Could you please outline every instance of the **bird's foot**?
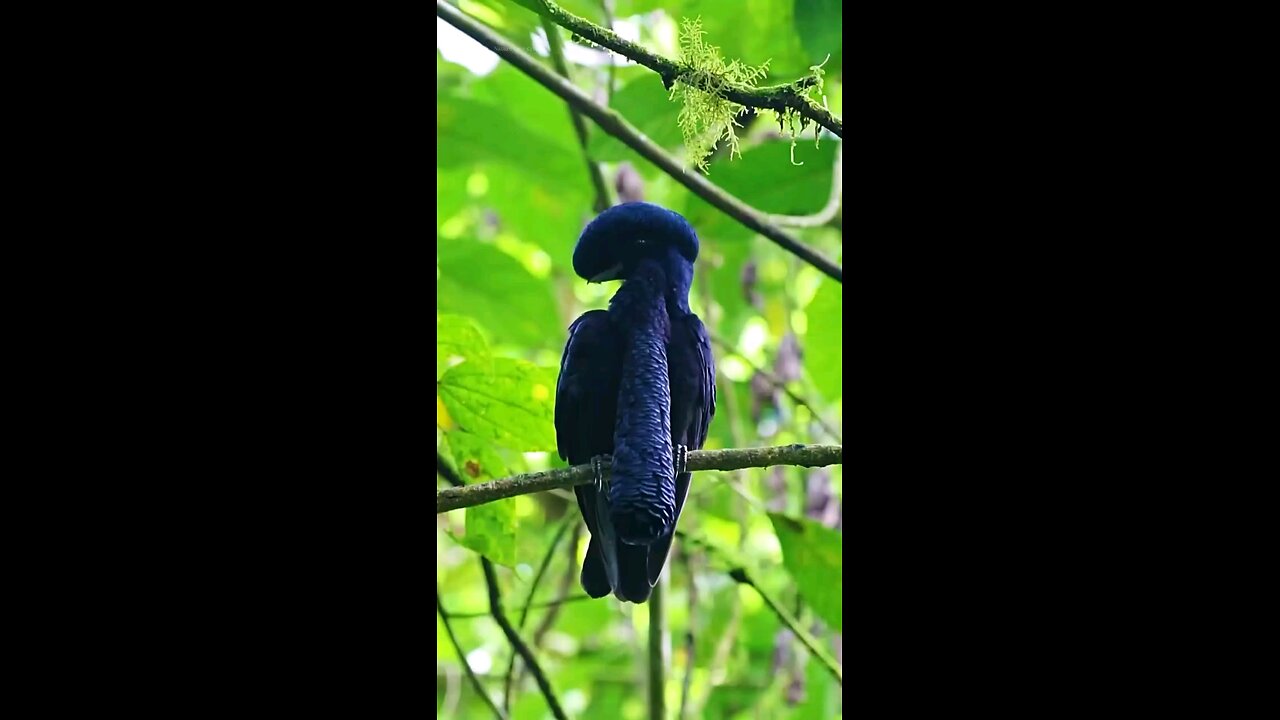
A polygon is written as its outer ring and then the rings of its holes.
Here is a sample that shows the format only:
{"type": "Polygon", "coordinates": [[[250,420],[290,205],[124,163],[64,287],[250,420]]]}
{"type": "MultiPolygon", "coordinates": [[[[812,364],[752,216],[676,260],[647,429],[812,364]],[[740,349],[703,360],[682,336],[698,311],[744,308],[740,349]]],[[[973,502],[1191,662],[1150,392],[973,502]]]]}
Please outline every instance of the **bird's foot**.
{"type": "Polygon", "coordinates": [[[609,482],[605,475],[606,471],[604,465],[606,462],[611,463],[612,459],[611,455],[604,454],[595,456],[591,460],[594,476],[594,485],[597,490],[604,493],[608,492],[609,482]]]}
{"type": "Polygon", "coordinates": [[[674,464],[675,474],[678,475],[687,471],[687,460],[688,450],[687,446],[681,444],[674,447],[674,464]]]}

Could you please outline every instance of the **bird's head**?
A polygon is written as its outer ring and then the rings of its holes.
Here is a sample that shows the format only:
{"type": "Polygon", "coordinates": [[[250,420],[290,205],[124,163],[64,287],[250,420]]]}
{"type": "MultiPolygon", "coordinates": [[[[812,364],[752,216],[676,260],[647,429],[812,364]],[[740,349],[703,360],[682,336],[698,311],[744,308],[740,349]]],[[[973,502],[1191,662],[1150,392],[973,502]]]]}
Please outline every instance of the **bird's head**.
{"type": "Polygon", "coordinates": [[[579,276],[591,282],[626,279],[640,261],[647,258],[655,260],[668,269],[672,263],[681,265],[681,275],[690,270],[698,255],[699,243],[695,231],[680,214],[650,203],[630,202],[609,208],[590,222],[581,234],[573,253],[573,268],[579,276]]]}

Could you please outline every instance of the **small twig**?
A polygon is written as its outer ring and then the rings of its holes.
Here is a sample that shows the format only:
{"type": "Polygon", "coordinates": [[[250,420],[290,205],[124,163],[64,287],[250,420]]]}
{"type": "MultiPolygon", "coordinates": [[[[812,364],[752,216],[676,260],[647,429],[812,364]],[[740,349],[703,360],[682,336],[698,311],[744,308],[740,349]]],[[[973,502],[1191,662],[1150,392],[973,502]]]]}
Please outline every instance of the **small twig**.
{"type": "MultiPolygon", "coordinates": [[[[591,181],[596,193],[595,212],[599,214],[611,206],[609,191],[598,163],[593,162],[588,152],[588,140],[586,127],[578,111],[570,104],[568,111],[578,140],[581,147],[591,181]]],[[[544,16],[542,23],[547,38],[552,63],[558,73],[567,80],[571,81],[569,70],[563,51],[563,43],[556,25],[544,16]]]]}
{"type": "MultiPolygon", "coordinates": [[[[560,578],[557,590],[558,597],[566,597],[578,573],[578,566],[576,560],[576,550],[584,525],[575,522],[566,550],[567,559],[564,571],[560,578]]],[[[551,605],[550,611],[545,614],[535,628],[532,637],[533,647],[536,649],[540,647],[546,634],[552,627],[561,609],[560,604],[551,605]]]]}
{"type": "MultiPolygon", "coordinates": [[[[581,594],[535,603],[529,606],[531,609],[539,609],[555,607],[561,605],[592,599],[589,595],[581,594]]],[[[452,613],[451,616],[454,620],[461,619],[474,619],[491,616],[488,611],[476,612],[452,613]]]]}
{"type": "Polygon", "coordinates": [[[537,60],[482,24],[441,0],[437,0],[437,15],[485,46],[593,120],[600,128],[622,141],[685,187],[748,229],[760,234],[803,259],[837,281],[842,281],[842,268],[816,251],[802,243],[768,220],[767,216],[708,181],[698,172],[687,172],[678,161],[668,154],[616,112],[597,103],[580,89],[546,68],[537,60]]]}
{"type": "Polygon", "coordinates": [[[841,433],[824,420],[820,412],[815,408],[802,396],[788,388],[786,382],[768,370],[758,366],[749,358],[740,352],[730,343],[716,334],[712,334],[710,338],[714,343],[723,348],[742,360],[755,372],[759,374],[775,388],[781,390],[795,403],[808,409],[816,422],[827,432],[832,439],[842,443],[841,433]]]}
{"type": "MultiPolygon", "coordinates": [[[[437,514],[461,508],[474,506],[509,497],[584,484],[593,480],[593,467],[585,464],[556,470],[529,473],[461,487],[446,488],[437,491],[437,514]]],[[[776,465],[792,465],[806,467],[820,467],[843,463],[843,450],[841,445],[808,445],[794,444],[784,446],[692,451],[687,455],[687,468],[691,471],[718,470],[726,471],[754,467],[768,467],[776,465]]]]}
{"type": "Polygon", "coordinates": [[[731,570],[729,574],[732,579],[741,584],[751,586],[779,618],[825,667],[839,683],[843,685],[841,667],[801,625],[792,614],[785,609],[773,598],[759,587],[749,576],[743,568],[739,567],[731,570]]]}
{"type": "MultiPolygon", "coordinates": [[[[561,522],[541,562],[532,582],[523,607],[518,624],[518,630],[523,631],[527,621],[533,598],[554,554],[555,550],[568,528],[571,521],[577,518],[572,515],[567,515],[561,522]]],[[[510,709],[511,705],[511,694],[514,683],[516,654],[513,649],[508,665],[503,693],[503,706],[510,709]]]]}
{"type": "Polygon", "coordinates": [[[466,654],[463,650],[451,626],[450,615],[443,606],[440,598],[439,585],[437,580],[436,589],[436,597],[437,609],[447,634],[459,657],[464,671],[473,684],[477,692],[488,706],[493,710],[495,717],[505,720],[505,715],[488,695],[479,679],[469,665],[466,658],[466,654]]]}
{"type": "Polygon", "coordinates": [[[696,650],[695,635],[695,621],[697,610],[697,587],[693,557],[689,549],[681,546],[681,554],[685,567],[685,575],[688,579],[688,597],[689,601],[688,620],[685,636],[685,650],[686,666],[681,685],[680,704],[676,720],[684,720],[689,703],[693,671],[695,667],[695,654],[696,650]]]}
{"type": "Polygon", "coordinates": [[[521,657],[528,671],[532,673],[554,717],[558,720],[567,720],[554,691],[533,654],[510,623],[502,607],[499,587],[492,563],[481,555],[480,559],[488,590],[491,613],[512,646],[521,657]]]}

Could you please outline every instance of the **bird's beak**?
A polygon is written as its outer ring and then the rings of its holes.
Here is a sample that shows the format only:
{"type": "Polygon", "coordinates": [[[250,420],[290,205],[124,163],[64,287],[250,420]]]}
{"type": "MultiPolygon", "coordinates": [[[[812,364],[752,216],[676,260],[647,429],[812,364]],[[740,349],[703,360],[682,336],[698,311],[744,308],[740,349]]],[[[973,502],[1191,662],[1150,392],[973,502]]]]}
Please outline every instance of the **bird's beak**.
{"type": "Polygon", "coordinates": [[[621,262],[614,265],[594,277],[590,278],[589,282],[597,283],[617,279],[618,275],[622,270],[623,267],[621,262]]]}

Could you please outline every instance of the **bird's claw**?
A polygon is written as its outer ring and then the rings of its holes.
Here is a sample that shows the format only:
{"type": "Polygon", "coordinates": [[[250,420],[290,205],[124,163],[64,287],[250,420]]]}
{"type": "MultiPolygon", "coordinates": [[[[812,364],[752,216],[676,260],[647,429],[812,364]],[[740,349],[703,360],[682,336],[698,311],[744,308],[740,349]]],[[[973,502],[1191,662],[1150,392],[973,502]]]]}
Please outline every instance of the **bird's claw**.
{"type": "Polygon", "coordinates": [[[596,455],[591,460],[591,465],[593,469],[595,489],[606,494],[608,490],[609,483],[605,476],[604,462],[612,463],[612,459],[610,455],[596,455]]]}
{"type": "Polygon", "coordinates": [[[687,446],[681,444],[674,447],[674,466],[675,474],[678,475],[687,471],[687,460],[688,450],[687,446]]]}

